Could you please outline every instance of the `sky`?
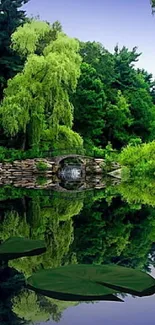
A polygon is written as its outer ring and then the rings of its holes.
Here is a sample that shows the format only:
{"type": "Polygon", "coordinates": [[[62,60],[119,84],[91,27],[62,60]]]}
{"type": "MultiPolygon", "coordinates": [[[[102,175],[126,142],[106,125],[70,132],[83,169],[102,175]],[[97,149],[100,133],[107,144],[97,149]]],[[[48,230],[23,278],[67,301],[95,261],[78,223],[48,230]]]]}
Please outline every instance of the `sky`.
{"type": "Polygon", "coordinates": [[[116,44],[118,44],[120,48],[124,45],[130,49],[136,46],[138,47],[138,52],[142,54],[137,65],[138,67],[146,69],[149,72],[155,77],[155,14],[153,17],[149,0],[30,0],[24,7],[28,16],[32,15],[35,16],[39,15],[42,20],[46,20],[52,23],[57,20],[61,22],[63,29],[68,36],[75,37],[83,41],[97,41],[102,43],[105,48],[112,52],[116,44]]]}
{"type": "Polygon", "coordinates": [[[75,307],[71,307],[64,311],[61,320],[57,323],[52,320],[48,321],[44,323],[40,323],[39,325],[80,325],[78,324],[85,325],[128,325],[154,325],[154,310],[155,296],[150,297],[138,298],[133,298],[128,296],[123,303],[117,302],[99,302],[92,305],[91,303],[87,304],[83,303],[75,307]]]}

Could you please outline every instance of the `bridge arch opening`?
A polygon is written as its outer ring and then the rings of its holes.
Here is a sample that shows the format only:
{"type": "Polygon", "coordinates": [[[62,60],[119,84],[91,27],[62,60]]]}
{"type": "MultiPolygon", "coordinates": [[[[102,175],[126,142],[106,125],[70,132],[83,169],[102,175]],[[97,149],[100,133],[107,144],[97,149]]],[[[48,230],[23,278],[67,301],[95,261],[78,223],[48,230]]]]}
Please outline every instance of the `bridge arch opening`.
{"type": "Polygon", "coordinates": [[[80,166],[84,165],[85,162],[83,158],[74,156],[69,156],[67,157],[62,157],[60,161],[59,159],[59,163],[60,167],[69,166],[69,165],[80,166]]]}
{"type": "Polygon", "coordinates": [[[59,162],[59,168],[58,175],[63,181],[78,182],[84,177],[85,173],[85,165],[84,161],[81,157],[73,156],[70,156],[66,157],[62,157],[62,158],[59,162]]]}

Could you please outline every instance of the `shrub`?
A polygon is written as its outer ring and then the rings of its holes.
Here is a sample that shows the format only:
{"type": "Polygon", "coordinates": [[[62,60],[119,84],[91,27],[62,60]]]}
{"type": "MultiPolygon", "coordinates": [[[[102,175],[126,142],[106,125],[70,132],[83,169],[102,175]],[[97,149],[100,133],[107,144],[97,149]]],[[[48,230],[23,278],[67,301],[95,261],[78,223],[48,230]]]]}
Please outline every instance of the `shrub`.
{"type": "Polygon", "coordinates": [[[139,144],[135,146],[128,145],[126,148],[124,148],[119,156],[119,163],[123,166],[125,166],[129,168],[132,175],[136,175],[138,176],[146,174],[147,175],[155,175],[155,141],[151,141],[153,142],[147,143],[139,144]]]}
{"type": "Polygon", "coordinates": [[[40,177],[37,177],[37,185],[42,186],[46,185],[47,183],[47,178],[42,176],[38,176],[40,177]]]}
{"type": "Polygon", "coordinates": [[[48,168],[47,164],[45,162],[41,161],[37,162],[36,166],[38,170],[38,171],[45,172],[48,168]]]}

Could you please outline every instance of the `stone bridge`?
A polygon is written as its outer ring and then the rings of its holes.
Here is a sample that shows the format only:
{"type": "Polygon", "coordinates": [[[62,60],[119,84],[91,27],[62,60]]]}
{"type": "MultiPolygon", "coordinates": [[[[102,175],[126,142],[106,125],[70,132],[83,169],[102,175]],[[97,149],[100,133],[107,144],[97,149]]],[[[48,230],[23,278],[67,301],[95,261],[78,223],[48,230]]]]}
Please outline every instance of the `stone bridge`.
{"type": "Polygon", "coordinates": [[[52,158],[51,158],[55,163],[60,164],[64,161],[68,159],[76,159],[83,164],[86,164],[86,160],[89,159],[89,160],[93,160],[93,157],[84,156],[76,154],[68,154],[64,155],[56,156],[52,158]]]}
{"type": "MultiPolygon", "coordinates": [[[[34,186],[34,182],[33,177],[35,180],[38,176],[42,175],[51,180],[58,177],[61,170],[65,166],[75,164],[75,159],[77,159],[76,163],[81,169],[81,177],[86,178],[84,177],[89,176],[92,178],[96,175],[103,175],[103,171],[109,174],[107,168],[105,160],[101,158],[97,158],[79,155],[77,154],[67,154],[69,155],[64,155],[47,158],[40,158],[21,160],[17,160],[11,163],[6,162],[0,163],[0,185],[14,184],[22,187],[24,186],[29,188],[34,186]],[[42,170],[37,167],[40,162],[44,163],[47,169],[42,170]],[[69,159],[69,161],[66,160],[69,159]]],[[[120,166],[116,163],[112,163],[110,168],[111,176],[120,178],[120,175],[113,175],[114,171],[119,172],[120,166]]],[[[79,190],[84,189],[87,184],[83,183],[85,184],[81,184],[79,190]]],[[[53,183],[53,187],[55,183],[53,180],[52,185],[53,183]]]]}
{"type": "Polygon", "coordinates": [[[102,173],[103,171],[103,167],[105,164],[105,160],[101,158],[102,159],[86,156],[84,156],[76,154],[69,154],[67,155],[57,156],[50,159],[54,162],[58,169],[60,169],[63,165],[67,165],[67,160],[69,160],[69,164],[72,164],[72,160],[73,161],[75,165],[75,158],[77,163],[77,164],[81,165],[82,170],[86,172],[84,173],[102,173]]]}
{"type": "MultiPolygon", "coordinates": [[[[81,168],[86,171],[84,172],[87,174],[98,174],[103,173],[104,168],[104,166],[106,170],[106,164],[105,159],[101,158],[97,158],[89,156],[87,156],[76,154],[65,154],[67,155],[56,156],[50,159],[54,162],[58,169],[67,164],[68,163],[64,161],[70,160],[70,164],[72,164],[72,158],[74,162],[75,158],[77,160],[77,164],[81,165],[81,168]]],[[[117,163],[113,162],[110,167],[111,171],[118,170],[120,167],[121,166],[117,163]]]]}

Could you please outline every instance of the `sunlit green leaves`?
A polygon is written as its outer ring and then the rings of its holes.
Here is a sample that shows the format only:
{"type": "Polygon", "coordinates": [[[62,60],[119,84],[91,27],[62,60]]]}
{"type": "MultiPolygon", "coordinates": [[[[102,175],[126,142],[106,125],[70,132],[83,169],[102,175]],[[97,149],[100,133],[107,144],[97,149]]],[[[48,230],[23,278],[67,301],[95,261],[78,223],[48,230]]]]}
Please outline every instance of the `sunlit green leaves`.
{"type": "Polygon", "coordinates": [[[40,40],[45,38],[45,34],[52,32],[52,28],[48,23],[37,21],[31,21],[18,29],[13,35],[14,48],[24,55],[27,53],[27,59],[22,73],[16,75],[16,77],[9,81],[8,86],[5,92],[5,97],[1,106],[2,122],[6,134],[13,136],[22,130],[24,133],[28,132],[29,144],[34,145],[38,145],[46,123],[46,128],[52,129],[55,139],[58,135],[58,125],[65,125],[69,128],[72,128],[73,118],[73,107],[69,98],[69,90],[74,91],[76,87],[78,78],[80,74],[80,66],[81,60],[78,53],[79,47],[78,41],[70,38],[60,32],[57,36],[57,40],[52,40],[48,39],[48,43],[40,54],[37,54],[37,46],[40,40]]]}
{"type": "Polygon", "coordinates": [[[20,54],[25,56],[31,54],[35,52],[38,44],[40,40],[44,38],[46,34],[50,32],[50,27],[47,23],[42,21],[38,21],[32,20],[29,24],[29,22],[18,28],[12,36],[12,42],[14,50],[18,51],[19,53],[20,54]]]}

